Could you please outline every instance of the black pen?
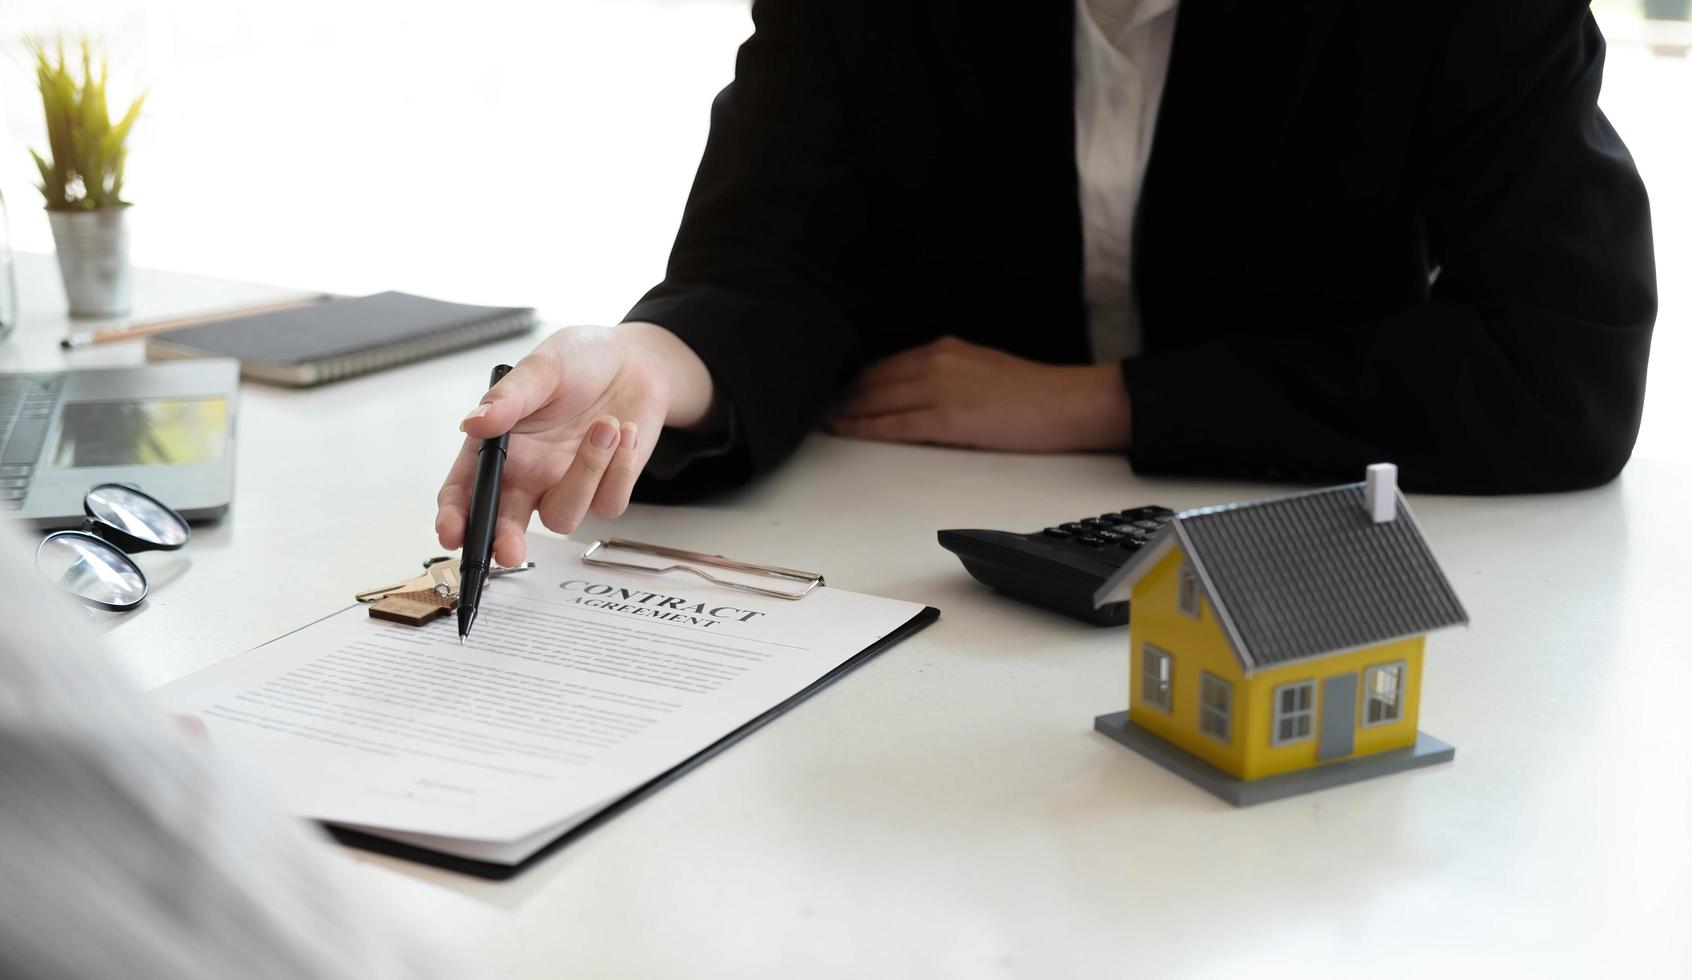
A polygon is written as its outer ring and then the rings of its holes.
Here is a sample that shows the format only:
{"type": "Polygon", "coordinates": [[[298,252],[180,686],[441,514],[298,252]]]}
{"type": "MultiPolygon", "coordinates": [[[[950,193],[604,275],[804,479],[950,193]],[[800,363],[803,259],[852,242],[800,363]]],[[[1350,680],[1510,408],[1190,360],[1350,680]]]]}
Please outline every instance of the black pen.
{"type": "MultiPolygon", "coordinates": [[[[481,593],[491,567],[494,533],[497,517],[503,469],[509,438],[509,431],[496,438],[482,440],[461,557],[460,578],[460,599],[457,613],[459,640],[463,643],[476,617],[481,593]]],[[[502,364],[493,368],[489,388],[498,383],[513,368],[502,364]]]]}

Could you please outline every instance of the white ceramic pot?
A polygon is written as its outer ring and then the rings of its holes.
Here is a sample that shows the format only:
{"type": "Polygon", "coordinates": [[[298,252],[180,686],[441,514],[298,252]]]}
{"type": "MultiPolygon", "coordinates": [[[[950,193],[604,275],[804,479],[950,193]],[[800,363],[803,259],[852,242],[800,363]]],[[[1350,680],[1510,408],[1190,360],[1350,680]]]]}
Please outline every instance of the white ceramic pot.
{"type": "Polygon", "coordinates": [[[127,248],[126,206],[87,211],[49,211],[61,275],[72,316],[116,317],[128,314],[130,302],[130,270],[127,248]]]}

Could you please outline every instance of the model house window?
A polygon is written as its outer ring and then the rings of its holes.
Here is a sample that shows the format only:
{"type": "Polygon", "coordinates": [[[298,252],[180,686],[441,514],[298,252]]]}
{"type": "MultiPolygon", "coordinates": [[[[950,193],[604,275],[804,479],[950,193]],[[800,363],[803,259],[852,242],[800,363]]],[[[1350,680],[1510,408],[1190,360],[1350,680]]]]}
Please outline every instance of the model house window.
{"type": "Polygon", "coordinates": [[[1178,608],[1184,614],[1192,618],[1199,618],[1199,587],[1196,573],[1190,564],[1183,564],[1179,572],[1178,595],[1178,608]]]}
{"type": "Polygon", "coordinates": [[[1144,701],[1167,712],[1172,709],[1172,659],[1170,654],[1149,644],[1142,644],[1141,696],[1144,701]]]}
{"type": "Polygon", "coordinates": [[[1403,677],[1406,665],[1401,663],[1370,667],[1365,670],[1363,689],[1364,698],[1363,711],[1363,726],[1391,723],[1400,720],[1402,712],[1403,677]]]}
{"type": "Polygon", "coordinates": [[[1273,693],[1273,711],[1271,737],[1271,745],[1281,745],[1309,739],[1314,729],[1315,683],[1312,679],[1276,687],[1273,693]]]}
{"type": "Polygon", "coordinates": [[[1201,676],[1199,715],[1199,726],[1201,730],[1225,743],[1230,742],[1232,689],[1229,683],[1205,671],[1201,676]]]}

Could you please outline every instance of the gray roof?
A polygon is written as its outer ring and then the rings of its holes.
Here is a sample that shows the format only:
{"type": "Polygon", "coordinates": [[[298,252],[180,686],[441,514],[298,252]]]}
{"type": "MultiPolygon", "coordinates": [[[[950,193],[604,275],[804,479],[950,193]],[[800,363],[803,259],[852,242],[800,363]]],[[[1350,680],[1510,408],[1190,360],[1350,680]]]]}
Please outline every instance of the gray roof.
{"type": "Polygon", "coordinates": [[[1363,484],[1353,484],[1256,503],[1239,504],[1182,512],[1159,536],[1164,547],[1143,549],[1144,560],[1121,570],[1137,579],[1176,538],[1199,571],[1204,587],[1247,669],[1373,645],[1469,621],[1467,615],[1418,528],[1401,494],[1397,496],[1397,517],[1390,522],[1374,523],[1366,508],[1363,484]]]}

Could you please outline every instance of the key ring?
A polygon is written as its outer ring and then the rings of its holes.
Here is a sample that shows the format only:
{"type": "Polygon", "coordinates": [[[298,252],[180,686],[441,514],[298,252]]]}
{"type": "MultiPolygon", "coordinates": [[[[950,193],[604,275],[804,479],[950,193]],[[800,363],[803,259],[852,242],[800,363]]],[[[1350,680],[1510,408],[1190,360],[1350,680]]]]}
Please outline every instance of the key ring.
{"type": "MultiPolygon", "coordinates": [[[[514,566],[496,566],[489,570],[489,577],[496,577],[528,571],[536,567],[534,561],[526,561],[514,566]]],[[[449,556],[437,556],[423,561],[422,565],[425,570],[444,562],[455,560],[449,556]]]]}

